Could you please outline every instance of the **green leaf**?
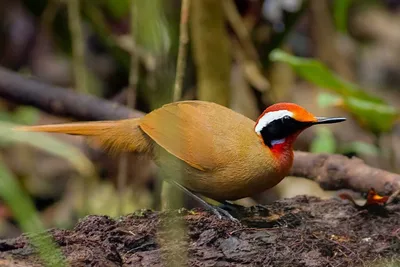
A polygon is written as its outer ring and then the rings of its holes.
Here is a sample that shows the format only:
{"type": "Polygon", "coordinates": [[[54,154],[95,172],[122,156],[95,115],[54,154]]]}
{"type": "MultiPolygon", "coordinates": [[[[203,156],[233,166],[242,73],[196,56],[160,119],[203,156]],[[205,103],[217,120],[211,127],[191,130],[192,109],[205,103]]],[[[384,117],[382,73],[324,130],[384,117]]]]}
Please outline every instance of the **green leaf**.
{"type": "Polygon", "coordinates": [[[400,114],[398,110],[395,108],[386,104],[379,104],[352,97],[348,97],[344,99],[344,106],[354,115],[361,125],[368,128],[375,133],[385,132],[391,130],[394,124],[399,118],[400,114]]]}
{"type": "Polygon", "coordinates": [[[131,0],[117,0],[119,1],[111,0],[103,0],[104,3],[106,7],[114,18],[120,19],[124,16],[129,15],[129,11],[131,0]]]}
{"type": "Polygon", "coordinates": [[[17,182],[17,180],[3,163],[2,159],[0,157],[0,194],[12,211],[14,216],[21,228],[27,235],[30,240],[32,245],[37,249],[40,256],[47,266],[66,266],[63,255],[60,250],[53,241],[50,235],[46,232],[37,212],[31,200],[22,190],[17,182]]]}
{"type": "Polygon", "coordinates": [[[337,147],[335,138],[331,130],[326,127],[318,127],[316,131],[316,136],[311,145],[310,151],[314,153],[328,153],[332,154],[335,153],[337,147]]]}
{"type": "Polygon", "coordinates": [[[161,55],[169,51],[171,44],[168,28],[168,22],[165,17],[162,0],[154,0],[148,1],[138,0],[131,3],[134,5],[133,21],[132,25],[133,25],[136,42],[140,47],[155,55],[161,55]]]}
{"type": "Polygon", "coordinates": [[[313,59],[309,59],[297,57],[289,54],[279,49],[276,49],[271,52],[270,57],[271,61],[278,61],[286,63],[293,67],[297,74],[306,80],[322,88],[329,89],[342,96],[352,96],[367,100],[378,103],[385,103],[382,99],[368,94],[356,85],[344,80],[335,74],[330,70],[323,64],[317,60],[313,59]]]}
{"type": "Polygon", "coordinates": [[[17,108],[14,112],[9,112],[1,111],[0,114],[0,121],[4,121],[17,123],[24,124],[32,124],[38,120],[39,116],[39,112],[37,109],[30,107],[24,106],[22,106],[17,108]]]}
{"type": "Polygon", "coordinates": [[[323,93],[319,93],[317,97],[317,102],[320,107],[327,107],[341,105],[339,104],[343,103],[343,98],[340,97],[340,96],[333,94],[322,92],[323,93]]]}
{"type": "Polygon", "coordinates": [[[93,177],[95,168],[91,162],[80,150],[73,146],[60,141],[58,139],[54,138],[48,134],[40,133],[23,132],[12,130],[17,126],[17,124],[1,121],[0,122],[0,138],[1,144],[14,143],[24,143],[32,146],[52,154],[63,158],[70,162],[72,166],[84,176],[87,177],[93,177]]]}
{"type": "Polygon", "coordinates": [[[350,153],[352,152],[357,154],[368,155],[376,156],[379,155],[379,151],[378,147],[368,143],[359,141],[354,141],[356,142],[352,142],[344,146],[340,149],[340,152],[341,154],[350,153]]]}
{"type": "Polygon", "coordinates": [[[6,111],[0,111],[0,121],[7,121],[11,122],[15,120],[14,119],[11,113],[6,111]]]}
{"type": "Polygon", "coordinates": [[[39,112],[37,109],[30,107],[24,106],[22,106],[18,108],[14,114],[13,112],[13,122],[19,123],[22,124],[32,124],[36,122],[39,118],[39,112]]]}
{"type": "MultiPolygon", "coordinates": [[[[322,88],[328,89],[339,95],[342,99],[340,104],[352,113],[363,126],[368,128],[375,133],[385,132],[391,130],[395,122],[399,117],[399,110],[389,105],[382,99],[367,93],[356,85],[342,79],[327,68],[327,67],[317,60],[301,58],[293,56],[281,50],[277,49],[272,51],[270,55],[271,60],[284,62],[292,66],[298,75],[310,82],[322,88]]],[[[327,104],[335,102],[339,104],[339,99],[335,99],[331,96],[323,95],[319,101],[320,104],[327,104]]]]}
{"type": "Polygon", "coordinates": [[[336,29],[341,32],[345,34],[347,34],[347,26],[348,12],[351,2],[351,0],[336,0],[334,1],[333,2],[333,13],[336,29]]]}

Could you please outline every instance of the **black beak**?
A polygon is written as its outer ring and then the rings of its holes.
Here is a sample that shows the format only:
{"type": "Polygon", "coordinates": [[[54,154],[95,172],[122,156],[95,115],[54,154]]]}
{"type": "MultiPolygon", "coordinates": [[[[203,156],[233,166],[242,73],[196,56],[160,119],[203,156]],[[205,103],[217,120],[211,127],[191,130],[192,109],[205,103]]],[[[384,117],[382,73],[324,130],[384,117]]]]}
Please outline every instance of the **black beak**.
{"type": "Polygon", "coordinates": [[[337,123],[341,122],[346,121],[346,118],[335,117],[331,118],[327,117],[316,117],[317,121],[313,123],[313,125],[318,124],[328,124],[337,123]]]}

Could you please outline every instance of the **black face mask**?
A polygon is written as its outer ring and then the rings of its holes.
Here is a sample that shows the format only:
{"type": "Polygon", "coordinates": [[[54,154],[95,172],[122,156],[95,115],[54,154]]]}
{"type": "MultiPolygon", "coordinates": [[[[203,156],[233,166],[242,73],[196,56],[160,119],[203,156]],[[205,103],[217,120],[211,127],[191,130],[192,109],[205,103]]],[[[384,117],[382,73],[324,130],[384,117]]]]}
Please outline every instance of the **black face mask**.
{"type": "Polygon", "coordinates": [[[264,142],[268,147],[272,147],[272,141],[276,140],[283,139],[291,135],[312,125],[312,122],[300,122],[296,120],[289,116],[285,116],[281,118],[276,120],[275,120],[264,126],[260,132],[264,142]]]}

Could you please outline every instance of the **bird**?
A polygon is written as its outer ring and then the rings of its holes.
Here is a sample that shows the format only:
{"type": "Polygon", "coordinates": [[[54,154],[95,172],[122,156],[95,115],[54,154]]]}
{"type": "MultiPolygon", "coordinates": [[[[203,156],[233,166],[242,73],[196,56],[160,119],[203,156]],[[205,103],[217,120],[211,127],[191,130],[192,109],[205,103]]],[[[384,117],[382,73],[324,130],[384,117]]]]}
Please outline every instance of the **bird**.
{"type": "Polygon", "coordinates": [[[207,203],[202,197],[206,197],[221,203],[225,203],[258,194],[277,185],[289,172],[293,163],[293,143],[302,131],[314,125],[336,123],[347,120],[341,117],[317,117],[299,105],[292,103],[275,103],[266,108],[256,121],[249,118],[224,106],[211,102],[196,100],[171,102],[141,117],[118,120],[79,122],[47,125],[21,126],[16,129],[22,131],[60,133],[85,136],[91,141],[106,149],[111,153],[120,152],[130,152],[145,155],[152,159],[160,169],[162,177],[193,197],[220,217],[225,215],[232,219],[232,216],[224,210],[207,203]]]}

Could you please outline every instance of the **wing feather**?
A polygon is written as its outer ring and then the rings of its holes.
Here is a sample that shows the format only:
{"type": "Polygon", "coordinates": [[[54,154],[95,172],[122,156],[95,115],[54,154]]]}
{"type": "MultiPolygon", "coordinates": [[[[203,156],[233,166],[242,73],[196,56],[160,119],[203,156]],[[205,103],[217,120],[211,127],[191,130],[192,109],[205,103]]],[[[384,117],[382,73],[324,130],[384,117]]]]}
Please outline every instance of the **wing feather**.
{"type": "MultiPolygon", "coordinates": [[[[220,161],[226,160],[226,154],[221,156],[229,147],[229,136],[233,127],[241,127],[238,125],[231,125],[233,116],[242,119],[245,117],[227,108],[211,102],[195,101],[183,101],[169,104],[168,104],[159,109],[155,110],[147,115],[141,120],[140,127],[147,134],[159,145],[170,153],[197,169],[205,171],[214,169],[222,164],[224,164],[220,161]]],[[[250,123],[252,125],[251,120],[246,118],[250,123]]]]}

